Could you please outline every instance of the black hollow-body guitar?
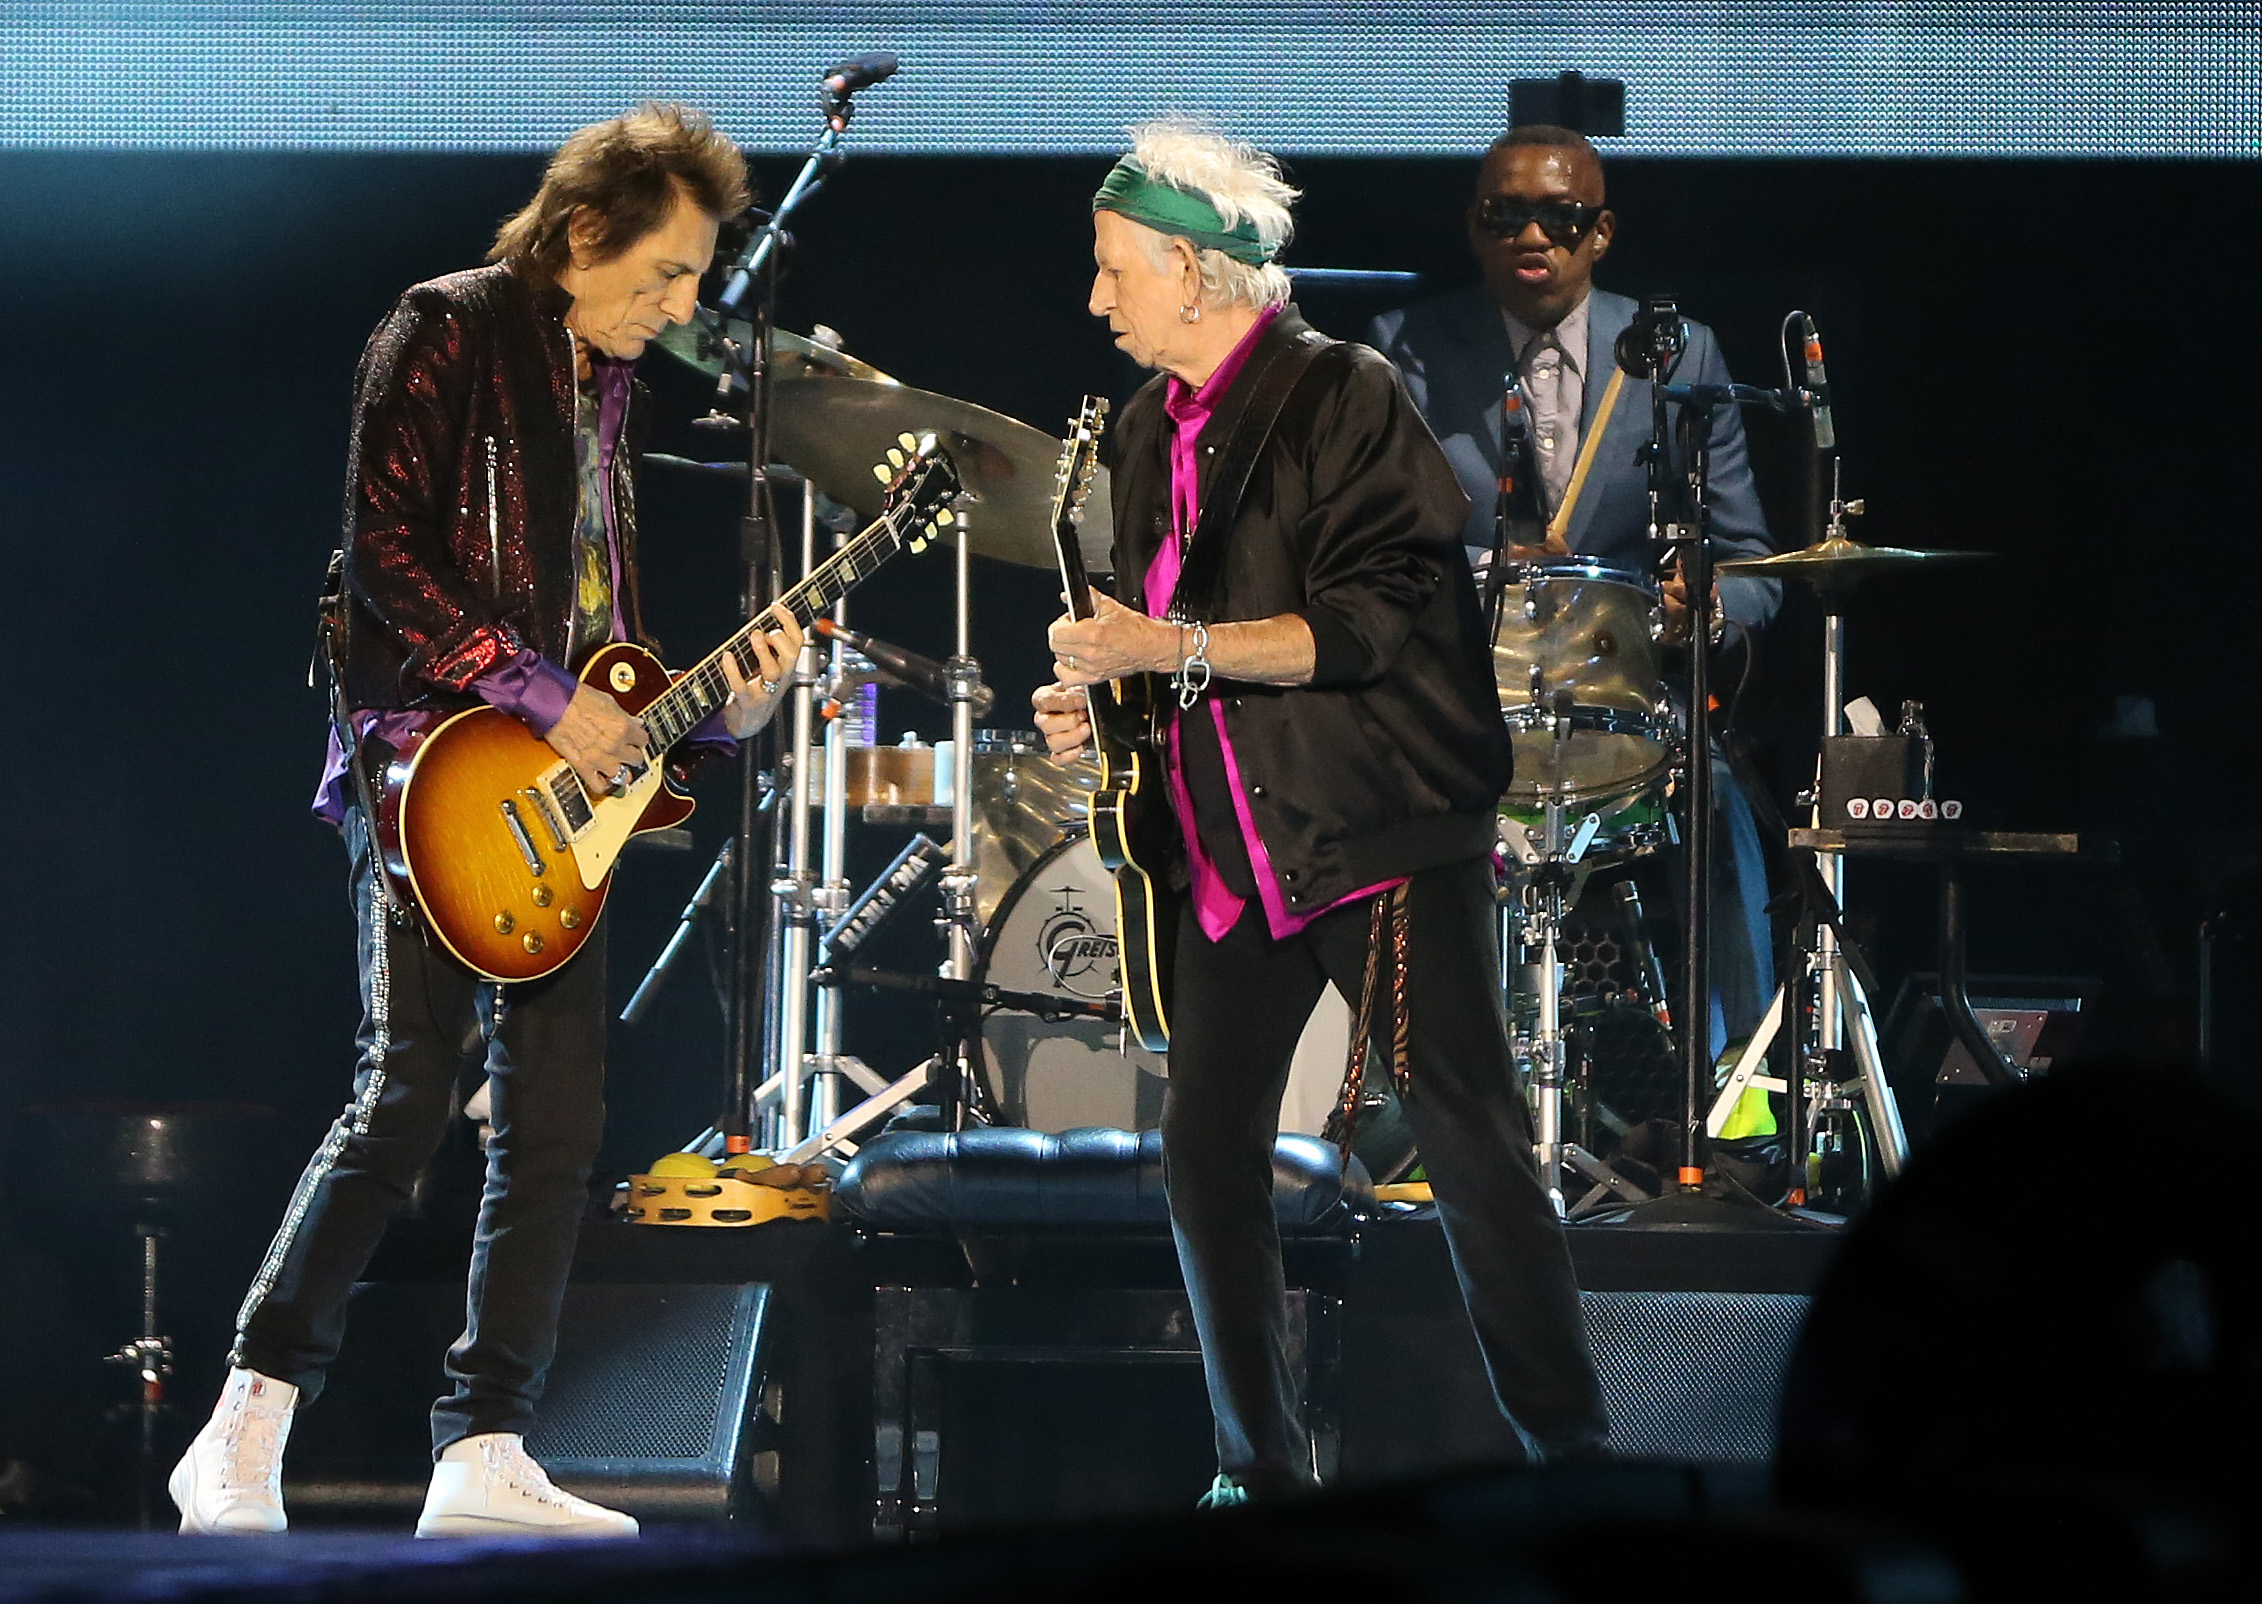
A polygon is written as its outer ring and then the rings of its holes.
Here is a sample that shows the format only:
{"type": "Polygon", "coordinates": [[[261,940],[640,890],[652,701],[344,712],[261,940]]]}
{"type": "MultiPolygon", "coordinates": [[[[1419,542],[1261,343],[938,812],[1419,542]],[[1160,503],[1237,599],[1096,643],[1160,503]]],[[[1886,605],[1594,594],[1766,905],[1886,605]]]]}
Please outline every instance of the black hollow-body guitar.
{"type": "MultiPolygon", "coordinates": [[[[1095,849],[1114,882],[1122,1006],[1131,1035],[1149,1052],[1166,1053],[1169,1044],[1168,991],[1176,932],[1175,920],[1166,913],[1159,883],[1176,835],[1155,734],[1159,726],[1154,678],[1144,674],[1088,687],[1086,693],[1101,776],[1090,803],[1090,827],[1095,849]]],[[[1052,523],[1068,616],[1079,621],[1093,616],[1091,593],[1075,525],[1088,489],[1108,408],[1104,398],[1087,397],[1071,425],[1057,468],[1052,523]]]]}

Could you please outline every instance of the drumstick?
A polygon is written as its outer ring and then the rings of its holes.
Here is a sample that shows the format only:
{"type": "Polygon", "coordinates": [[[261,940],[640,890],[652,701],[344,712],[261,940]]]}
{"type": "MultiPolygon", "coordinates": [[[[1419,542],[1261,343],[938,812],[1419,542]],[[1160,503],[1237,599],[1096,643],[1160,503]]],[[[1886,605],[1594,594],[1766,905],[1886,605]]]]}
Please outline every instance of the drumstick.
{"type": "Polygon", "coordinates": [[[1614,365],[1595,418],[1584,439],[1562,502],[1547,527],[1547,545],[1568,552],[1567,529],[1595,456],[1599,442],[1606,430],[1623,384],[1624,370],[1614,365]]]}

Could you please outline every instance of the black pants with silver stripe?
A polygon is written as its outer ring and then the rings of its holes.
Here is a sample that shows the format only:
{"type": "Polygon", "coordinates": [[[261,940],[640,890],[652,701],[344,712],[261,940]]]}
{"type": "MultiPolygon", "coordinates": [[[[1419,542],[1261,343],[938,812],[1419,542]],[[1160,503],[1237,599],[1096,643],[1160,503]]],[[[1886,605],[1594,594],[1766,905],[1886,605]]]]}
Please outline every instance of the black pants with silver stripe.
{"type": "Polygon", "coordinates": [[[427,945],[411,924],[387,927],[389,1042],[381,1055],[373,1051],[371,881],[367,832],[358,811],[348,811],[349,890],[359,929],[363,1008],[355,1097],[312,1163],[270,1255],[271,1282],[247,1301],[234,1362],[317,1395],[344,1332],[347,1294],[442,1142],[463,1072],[483,1059],[491,1090],[493,1130],[469,1273],[465,1331],[446,1356],[452,1390],[432,1410],[434,1452],[467,1434],[528,1429],[555,1346],[558,1316],[604,1121],[605,933],[602,924],[572,961],[542,980],[501,988],[475,978],[427,945]]]}

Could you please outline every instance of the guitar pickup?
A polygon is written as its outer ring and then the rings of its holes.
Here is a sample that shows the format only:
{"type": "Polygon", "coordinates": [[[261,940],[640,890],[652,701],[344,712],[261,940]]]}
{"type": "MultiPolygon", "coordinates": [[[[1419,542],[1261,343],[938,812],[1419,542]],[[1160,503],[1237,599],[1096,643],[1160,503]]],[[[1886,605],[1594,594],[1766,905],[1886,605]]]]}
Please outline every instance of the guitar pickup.
{"type": "Polygon", "coordinates": [[[501,812],[531,874],[538,876],[545,875],[547,866],[526,827],[515,799],[505,798],[499,804],[501,812]]]}
{"type": "Polygon", "coordinates": [[[544,826],[556,851],[565,852],[571,849],[571,838],[554,808],[537,787],[526,787],[520,791],[544,826]]]}
{"type": "Polygon", "coordinates": [[[575,835],[589,826],[594,818],[593,805],[575,770],[568,763],[560,763],[540,776],[539,789],[530,788],[521,793],[534,800],[552,831],[560,851],[568,850],[575,835]]]}

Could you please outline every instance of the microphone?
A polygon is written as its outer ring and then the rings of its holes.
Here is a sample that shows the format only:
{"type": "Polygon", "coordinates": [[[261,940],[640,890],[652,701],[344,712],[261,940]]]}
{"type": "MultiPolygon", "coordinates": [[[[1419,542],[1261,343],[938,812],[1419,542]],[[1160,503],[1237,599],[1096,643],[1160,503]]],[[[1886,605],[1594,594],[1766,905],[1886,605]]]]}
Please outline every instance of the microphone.
{"type": "Polygon", "coordinates": [[[899,70],[899,60],[893,52],[881,51],[857,56],[832,68],[823,79],[823,87],[830,98],[838,102],[861,89],[886,80],[899,70]]]}
{"type": "Polygon", "coordinates": [[[1647,296],[1629,324],[1614,343],[1613,354],[1617,364],[1630,378],[1658,380],[1669,376],[1685,349],[1687,333],[1674,295],[1647,296]]]}
{"type": "Polygon", "coordinates": [[[1811,413],[1815,450],[1828,451],[1835,448],[1836,440],[1831,408],[1829,387],[1824,362],[1824,352],[1815,321],[1803,311],[1799,314],[1802,334],[1806,386],[1811,396],[1811,413]]]}
{"type": "MultiPolygon", "coordinates": [[[[945,664],[821,617],[815,625],[818,634],[838,640],[859,652],[890,677],[906,687],[947,705],[950,700],[951,673],[945,664]]],[[[987,684],[976,687],[971,703],[976,718],[988,715],[994,702],[994,691],[987,684]]]]}

